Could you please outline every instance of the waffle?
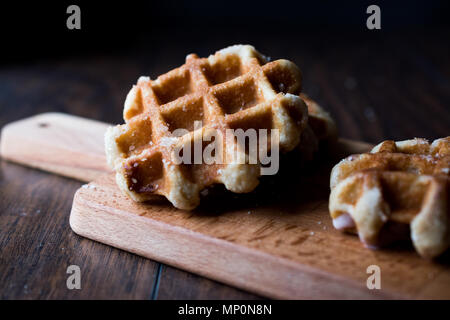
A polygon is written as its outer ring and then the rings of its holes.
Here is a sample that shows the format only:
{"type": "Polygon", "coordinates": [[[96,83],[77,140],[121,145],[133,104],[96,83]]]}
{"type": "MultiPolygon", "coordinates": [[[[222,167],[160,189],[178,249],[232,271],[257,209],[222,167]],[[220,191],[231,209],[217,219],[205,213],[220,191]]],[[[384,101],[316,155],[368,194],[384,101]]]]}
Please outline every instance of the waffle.
{"type": "Polygon", "coordinates": [[[313,100],[307,95],[301,92],[297,93],[307,105],[309,118],[308,119],[308,124],[318,141],[324,141],[333,142],[337,140],[337,129],[336,125],[334,121],[331,117],[318,103],[313,100]]]}
{"type": "Polygon", "coordinates": [[[330,183],[331,191],[329,207],[334,226],[338,229],[358,233],[361,240],[367,247],[378,247],[401,239],[410,238],[417,252],[423,257],[432,258],[442,254],[450,245],[450,210],[449,206],[450,158],[450,137],[435,140],[432,144],[424,139],[415,139],[397,142],[385,141],[373,148],[371,152],[348,157],[337,164],[332,170],[330,183]]]}
{"type": "MultiPolygon", "coordinates": [[[[120,188],[133,199],[140,202],[153,199],[155,195],[165,196],[175,207],[188,210],[195,208],[200,202],[199,192],[213,184],[222,184],[230,191],[239,193],[250,192],[257,186],[261,170],[260,158],[256,163],[235,161],[230,155],[234,152],[245,159],[248,150],[233,139],[224,138],[221,142],[227,161],[223,164],[196,164],[174,163],[172,155],[178,147],[189,144],[194,145],[204,137],[212,136],[216,130],[225,134],[226,129],[279,129],[279,151],[288,152],[299,146],[301,140],[308,141],[317,140],[313,128],[308,125],[308,105],[297,95],[301,90],[301,72],[291,61],[279,60],[271,62],[251,46],[238,45],[223,49],[204,59],[194,54],[188,55],[184,65],[153,80],[142,76],[126,97],[123,115],[126,124],[109,128],[105,136],[106,152],[109,165],[116,170],[116,179],[120,188]],[[174,134],[180,128],[187,129],[186,133],[179,135],[174,134]],[[201,127],[195,127],[196,121],[201,121],[201,127]]],[[[317,105],[317,119],[324,116],[317,105]]],[[[329,124],[325,122],[320,128],[328,128],[329,124]]],[[[200,142],[201,147],[206,148],[205,143],[200,142]]],[[[267,140],[267,151],[271,144],[267,140]]]]}
{"type": "Polygon", "coordinates": [[[302,133],[301,141],[298,149],[301,155],[301,161],[310,161],[314,158],[314,154],[319,150],[319,145],[325,143],[329,146],[333,145],[337,140],[337,129],[334,121],[328,113],[316,102],[303,93],[299,93],[299,95],[306,104],[308,109],[308,125],[302,133]]]}

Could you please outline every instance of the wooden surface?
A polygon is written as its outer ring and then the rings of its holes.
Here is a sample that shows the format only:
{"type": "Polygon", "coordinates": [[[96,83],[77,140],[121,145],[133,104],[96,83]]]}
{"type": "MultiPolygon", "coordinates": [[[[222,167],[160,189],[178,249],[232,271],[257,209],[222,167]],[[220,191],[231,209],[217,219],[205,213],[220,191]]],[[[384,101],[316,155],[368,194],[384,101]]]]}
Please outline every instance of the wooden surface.
{"type": "MultiPolygon", "coordinates": [[[[303,71],[305,91],[322,104],[337,121],[342,137],[374,143],[387,138],[406,139],[415,136],[432,139],[449,135],[450,115],[450,52],[448,44],[443,40],[450,30],[442,29],[428,31],[414,30],[393,33],[381,32],[376,33],[364,32],[359,35],[331,32],[306,33],[301,30],[278,30],[274,28],[263,33],[242,30],[215,32],[205,40],[204,33],[180,29],[158,34],[150,41],[146,38],[139,39],[130,46],[114,53],[86,55],[48,60],[39,60],[0,66],[0,126],[43,112],[63,112],[111,123],[121,123],[121,111],[126,93],[141,74],[154,77],[183,63],[185,55],[189,52],[196,52],[203,56],[215,50],[234,43],[250,43],[273,58],[287,58],[296,62],[303,71]]],[[[255,295],[79,237],[69,230],[68,221],[73,194],[83,183],[26,168],[0,160],[0,297],[4,299],[21,298],[126,298],[161,299],[192,298],[255,299],[255,295]],[[86,286],[81,291],[68,291],[65,285],[67,264],[79,264],[86,278],[86,286]]]]}
{"type": "Polygon", "coordinates": [[[138,204],[131,200],[118,189],[113,173],[101,178],[79,189],[75,196],[69,223],[75,232],[85,237],[218,280],[267,297],[285,299],[450,299],[450,261],[433,262],[421,259],[411,247],[403,246],[375,251],[364,248],[357,237],[343,234],[333,228],[328,211],[328,189],[330,162],[326,160],[323,164],[310,167],[307,174],[297,174],[284,171],[279,177],[266,179],[265,184],[249,195],[232,195],[221,190],[204,198],[201,207],[191,212],[176,209],[166,200],[138,204]],[[381,268],[382,290],[368,290],[366,283],[368,276],[366,270],[372,264],[381,268]]]}
{"type": "Polygon", "coordinates": [[[91,181],[110,171],[106,163],[104,148],[104,134],[109,124],[60,113],[46,113],[9,124],[2,129],[0,149],[1,158],[8,160],[82,181],[91,181]]]}

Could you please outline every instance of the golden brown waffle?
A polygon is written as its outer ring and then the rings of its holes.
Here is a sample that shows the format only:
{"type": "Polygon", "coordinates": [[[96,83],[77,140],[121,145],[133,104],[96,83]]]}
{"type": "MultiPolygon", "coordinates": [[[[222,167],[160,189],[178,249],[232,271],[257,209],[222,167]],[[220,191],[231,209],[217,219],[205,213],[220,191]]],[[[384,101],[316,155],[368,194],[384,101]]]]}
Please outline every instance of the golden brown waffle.
{"type": "Polygon", "coordinates": [[[374,247],[403,237],[402,230],[409,231],[412,242],[419,254],[425,257],[436,257],[445,251],[450,245],[450,209],[449,205],[450,161],[450,137],[435,140],[431,145],[424,139],[415,139],[398,142],[385,141],[373,148],[371,152],[348,157],[337,164],[332,170],[330,183],[331,191],[329,207],[334,226],[338,229],[358,233],[361,241],[369,247],[374,247]]]}
{"type": "Polygon", "coordinates": [[[312,160],[315,152],[319,150],[319,145],[323,142],[328,143],[328,147],[332,145],[337,141],[337,129],[335,123],[329,114],[316,102],[303,93],[299,93],[299,95],[306,104],[308,109],[308,125],[302,133],[300,144],[298,148],[301,154],[302,160],[307,161],[312,160]]]}
{"type": "Polygon", "coordinates": [[[257,186],[260,173],[260,164],[238,163],[228,156],[236,149],[243,156],[247,151],[233,139],[222,140],[227,160],[225,164],[174,164],[171,156],[175,148],[182,145],[193,144],[204,136],[211,136],[214,129],[224,133],[226,129],[279,129],[279,148],[281,152],[288,152],[298,146],[306,127],[310,137],[312,131],[309,127],[307,107],[301,98],[293,94],[301,91],[301,75],[299,70],[292,62],[285,60],[269,61],[250,46],[237,45],[221,50],[207,58],[200,58],[192,54],[187,56],[185,64],[153,80],[142,76],[128,94],[125,104],[124,117],[127,124],[110,128],[105,135],[108,162],[116,171],[116,179],[120,188],[136,201],[146,201],[156,195],[164,195],[176,208],[191,209],[199,205],[199,192],[212,184],[221,183],[229,190],[240,193],[252,191],[257,186]],[[173,136],[173,132],[181,127],[190,131],[182,136],[173,136]],[[202,121],[202,127],[194,128],[195,121],[202,121]]]}
{"type": "Polygon", "coordinates": [[[329,141],[334,142],[337,138],[337,129],[334,121],[331,117],[319,104],[303,93],[299,93],[299,95],[306,104],[308,108],[308,114],[309,116],[308,123],[315,135],[319,141],[329,141]]]}

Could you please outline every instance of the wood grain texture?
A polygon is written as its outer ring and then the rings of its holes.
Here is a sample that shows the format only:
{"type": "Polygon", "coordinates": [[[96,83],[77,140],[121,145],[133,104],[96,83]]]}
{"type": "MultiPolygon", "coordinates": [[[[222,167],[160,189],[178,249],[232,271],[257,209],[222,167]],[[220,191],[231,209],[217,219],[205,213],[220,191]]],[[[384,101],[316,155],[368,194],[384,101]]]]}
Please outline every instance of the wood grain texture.
{"type": "Polygon", "coordinates": [[[80,182],[16,165],[0,159],[0,299],[150,299],[156,279],[158,264],[153,261],[82,238],[71,231],[69,225],[69,216],[74,192],[81,186],[80,182]],[[69,290],[65,284],[69,275],[66,272],[68,265],[79,265],[81,273],[81,290],[69,290]]]}
{"type": "Polygon", "coordinates": [[[0,153],[2,158],[39,169],[84,181],[91,181],[110,171],[106,163],[104,149],[104,134],[108,125],[100,122],[60,113],[46,113],[12,123],[7,125],[1,130],[0,153]]]}
{"type": "Polygon", "coordinates": [[[261,297],[250,293],[246,291],[237,289],[195,274],[191,273],[166,265],[161,264],[160,283],[164,285],[158,287],[157,294],[153,297],[158,300],[177,299],[194,299],[209,300],[224,299],[249,300],[262,299],[261,297]],[[197,288],[203,288],[200,290],[197,288]]]}
{"type": "MultiPolygon", "coordinates": [[[[417,255],[411,247],[403,246],[376,251],[365,249],[357,237],[340,233],[333,228],[328,214],[329,178],[330,167],[335,162],[325,156],[324,161],[306,168],[298,168],[298,164],[281,163],[283,170],[277,177],[265,177],[264,183],[253,192],[245,195],[233,195],[222,190],[211,190],[197,210],[190,212],[175,209],[164,199],[143,204],[136,203],[122,194],[116,185],[113,175],[105,176],[79,189],[75,195],[69,224],[76,233],[94,240],[104,243],[268,297],[287,299],[328,299],[417,298],[450,299],[450,283],[441,280],[450,277],[450,267],[447,262],[438,263],[424,260],[417,255]],[[382,290],[368,290],[366,284],[367,276],[366,269],[371,265],[378,265],[382,271],[382,290]]],[[[354,153],[359,152],[361,145],[357,145],[354,153]]],[[[350,143],[345,150],[352,151],[350,143]]]]}
{"type": "MultiPolygon", "coordinates": [[[[108,216],[109,212],[105,210],[104,220],[92,219],[96,217],[88,208],[75,201],[70,225],[77,233],[110,245],[210,277],[267,296],[282,298],[294,297],[303,298],[336,298],[342,294],[340,282],[332,283],[334,293],[311,293],[299,295],[297,288],[301,283],[312,288],[329,288],[317,282],[331,282],[330,277],[320,274],[316,275],[317,270],[291,270],[289,258],[284,262],[270,255],[262,255],[258,252],[251,262],[244,258],[252,257],[253,253],[240,247],[215,247],[215,242],[206,241],[202,238],[191,238],[184,235],[195,229],[195,225],[178,225],[186,228],[179,233],[160,229],[142,229],[136,230],[127,228],[128,221],[108,216]],[[260,265],[265,265],[267,282],[261,281],[261,275],[254,271],[254,278],[248,279],[249,270],[257,270],[260,265]],[[185,262],[186,256],[191,258],[191,252],[204,253],[193,257],[195,262],[210,259],[208,263],[197,264],[190,261],[185,262]],[[191,250],[174,254],[174,248],[180,248],[187,245],[191,250]],[[234,265],[232,271],[226,270],[221,271],[220,265],[234,265]],[[157,252],[145,250],[146,246],[161,248],[157,252]],[[153,240],[149,235],[164,238],[156,240],[156,244],[152,245],[153,240]],[[208,252],[212,250],[223,254],[215,257],[208,252]],[[122,237],[118,235],[115,231],[121,231],[122,237]],[[110,229],[102,234],[104,228],[110,229]],[[265,263],[261,264],[263,258],[265,263]]],[[[62,114],[51,113],[36,116],[7,125],[2,132],[1,149],[2,157],[22,164],[85,181],[103,175],[107,172],[103,150],[103,135],[107,124],[62,114]]],[[[336,147],[343,155],[365,151],[370,147],[367,143],[343,141],[336,147]]],[[[239,223],[241,212],[233,217],[238,220],[236,226],[217,221],[219,228],[233,230],[239,223]]],[[[274,231],[273,220],[269,218],[268,227],[263,224],[251,224],[270,233],[274,231]]],[[[114,199],[117,195],[108,198],[109,190],[101,197],[110,204],[121,206],[114,199]]],[[[276,245],[271,254],[277,252],[287,257],[291,247],[284,250],[276,245]]],[[[358,293],[354,288],[348,298],[359,296],[364,297],[365,289],[358,293]]],[[[141,221],[131,221],[134,226],[147,225],[141,221]]],[[[82,188],[91,191],[98,189],[89,185],[82,188]]],[[[266,237],[257,235],[257,243],[266,237]]],[[[273,213],[279,210],[272,207],[273,213]]],[[[285,241],[297,241],[293,238],[285,241]]],[[[122,196],[122,201],[128,200],[122,196]]]]}

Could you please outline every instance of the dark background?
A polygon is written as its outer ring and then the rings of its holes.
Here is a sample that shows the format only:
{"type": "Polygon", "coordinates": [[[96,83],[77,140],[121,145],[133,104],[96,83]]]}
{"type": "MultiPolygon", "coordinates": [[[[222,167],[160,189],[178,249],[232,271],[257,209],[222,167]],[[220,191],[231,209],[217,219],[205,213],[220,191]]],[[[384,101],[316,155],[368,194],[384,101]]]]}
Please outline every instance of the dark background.
{"type": "Polygon", "coordinates": [[[155,51],[161,51],[161,43],[157,42],[163,38],[165,43],[184,41],[193,44],[197,42],[206,43],[214,39],[232,36],[232,43],[240,41],[259,41],[265,38],[265,34],[276,37],[280,43],[290,39],[294,41],[301,41],[301,36],[321,31],[327,33],[353,35],[364,33],[364,37],[373,37],[367,31],[365,23],[367,17],[366,8],[371,4],[378,4],[382,10],[382,33],[401,30],[407,31],[412,34],[419,30],[448,26],[450,7],[449,1],[424,0],[414,1],[399,0],[393,1],[292,1],[283,0],[273,1],[262,0],[258,1],[233,0],[223,1],[202,0],[192,1],[177,1],[173,0],[157,1],[77,1],[10,1],[2,3],[0,24],[3,46],[2,53],[14,59],[27,59],[86,54],[134,49],[137,44],[145,43],[155,51]],[[82,12],[82,30],[74,31],[68,30],[65,23],[67,18],[66,9],[71,4],[78,4],[82,12]]]}
{"type": "MultiPolygon", "coordinates": [[[[44,112],[59,111],[112,123],[121,123],[123,103],[126,95],[139,76],[146,75],[154,78],[184,63],[185,55],[193,52],[206,56],[226,46],[241,43],[253,44],[259,51],[275,59],[284,58],[297,62],[303,73],[304,91],[319,102],[335,119],[342,137],[377,143],[386,139],[398,140],[419,137],[431,139],[450,135],[450,90],[449,1],[191,1],[72,1],[10,1],[0,3],[0,128],[10,122],[44,112]],[[381,30],[367,30],[366,25],[366,8],[370,3],[381,6],[381,30]],[[81,30],[67,30],[66,25],[66,7],[77,3],[81,8],[81,30]]],[[[168,266],[79,237],[69,230],[68,219],[74,192],[81,186],[80,182],[16,165],[0,159],[0,299],[90,298],[193,299],[201,298],[230,299],[258,298],[253,295],[168,266]],[[78,292],[65,289],[67,264],[79,264],[89,287],[78,292]]]]}
{"type": "Polygon", "coordinates": [[[450,2],[446,1],[244,1],[139,1],[132,0],[123,2],[99,1],[59,1],[9,2],[1,5],[0,31],[2,42],[0,69],[0,109],[15,112],[2,116],[0,124],[39,112],[50,111],[62,111],[116,123],[121,121],[121,110],[126,93],[141,74],[154,78],[182,64],[186,55],[193,52],[205,57],[221,48],[238,43],[252,44],[261,52],[274,58],[290,59],[299,65],[304,75],[304,90],[331,112],[338,122],[342,136],[374,142],[387,138],[402,139],[418,136],[430,138],[447,135],[450,122],[448,110],[449,94],[449,24],[450,2]],[[66,25],[66,7],[71,4],[78,4],[81,9],[82,30],[67,30],[66,25]],[[367,30],[366,25],[366,9],[372,3],[381,7],[382,30],[367,30]],[[440,115],[429,119],[430,113],[440,115]]]}

